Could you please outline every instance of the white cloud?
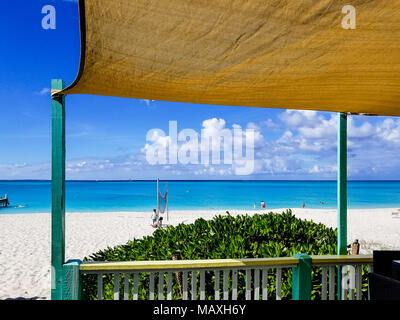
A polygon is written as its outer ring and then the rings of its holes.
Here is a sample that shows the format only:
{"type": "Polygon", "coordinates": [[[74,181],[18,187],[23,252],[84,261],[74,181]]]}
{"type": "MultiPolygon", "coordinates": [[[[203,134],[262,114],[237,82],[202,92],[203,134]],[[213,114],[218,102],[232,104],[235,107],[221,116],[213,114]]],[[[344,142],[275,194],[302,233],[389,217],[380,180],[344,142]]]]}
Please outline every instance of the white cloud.
{"type": "Polygon", "coordinates": [[[337,167],[336,165],[326,166],[322,166],[315,164],[313,167],[308,169],[308,173],[313,174],[324,174],[329,173],[327,174],[336,173],[337,171],[337,167]]]}
{"type": "Polygon", "coordinates": [[[261,127],[265,127],[270,130],[275,131],[279,130],[280,126],[271,119],[267,119],[266,121],[261,121],[260,124],[261,127]]]}
{"type": "Polygon", "coordinates": [[[362,125],[361,125],[357,127],[353,118],[352,117],[348,117],[348,138],[365,138],[373,136],[376,132],[376,128],[375,128],[368,122],[363,122],[362,125]]]}
{"type": "Polygon", "coordinates": [[[280,115],[280,119],[288,126],[292,128],[296,128],[300,126],[305,126],[303,125],[310,126],[315,125],[319,120],[323,119],[322,117],[318,115],[316,111],[300,110],[287,110],[281,114],[280,115]]]}
{"type": "Polygon", "coordinates": [[[400,119],[396,119],[396,121],[390,118],[387,118],[382,122],[377,125],[376,132],[377,136],[383,141],[389,143],[389,144],[400,145],[400,119]]]}
{"type": "Polygon", "coordinates": [[[39,91],[35,92],[35,94],[43,96],[49,94],[51,92],[50,88],[44,87],[46,88],[43,88],[39,91]]]}
{"type": "Polygon", "coordinates": [[[0,180],[5,179],[49,179],[51,175],[51,167],[49,163],[28,163],[22,162],[24,163],[0,163],[0,180]]]}
{"type": "Polygon", "coordinates": [[[307,122],[297,129],[302,137],[309,139],[329,139],[336,136],[337,132],[337,118],[332,115],[329,119],[322,119],[324,118],[315,119],[315,124],[313,121],[312,125],[307,125],[307,122]]]}
{"type": "Polygon", "coordinates": [[[293,140],[293,134],[290,130],[286,130],[282,136],[276,141],[279,143],[291,143],[293,140]]]}
{"type": "MultiPolygon", "coordinates": [[[[298,175],[303,178],[312,177],[335,179],[337,167],[337,114],[312,111],[287,110],[281,113],[278,117],[282,124],[276,123],[281,129],[282,134],[272,141],[264,141],[264,148],[256,151],[255,172],[284,176],[293,176],[298,175]]],[[[348,116],[348,170],[350,178],[367,178],[373,175],[378,176],[383,173],[395,170],[400,163],[393,158],[395,147],[400,147],[400,120],[386,119],[373,123],[372,118],[366,117],[348,116]]],[[[275,124],[270,120],[268,124],[275,124]]],[[[260,122],[261,127],[264,122],[260,122]]]]}
{"type": "Polygon", "coordinates": [[[112,169],[115,167],[115,163],[107,159],[96,159],[92,160],[82,160],[68,161],[66,164],[66,173],[70,174],[71,173],[94,172],[92,171],[105,170],[112,169]]]}
{"type": "MultiPolygon", "coordinates": [[[[158,177],[172,178],[177,175],[181,179],[216,177],[227,177],[236,178],[235,169],[244,163],[224,164],[223,133],[230,132],[241,128],[243,139],[247,134],[244,128],[254,130],[254,172],[249,178],[272,179],[305,179],[309,178],[320,179],[335,179],[337,164],[337,114],[309,111],[288,111],[281,112],[275,123],[270,119],[230,125],[225,119],[215,117],[201,121],[201,128],[209,135],[218,137],[220,144],[211,152],[220,152],[220,164],[210,163],[209,165],[188,163],[184,165],[182,163],[172,164],[167,163],[151,165],[146,160],[145,155],[151,146],[166,148],[172,139],[166,134],[158,130],[152,131],[140,150],[134,153],[101,159],[84,158],[66,161],[67,179],[122,179],[131,178],[146,179],[158,177]],[[272,134],[270,127],[277,129],[272,134]]],[[[396,118],[374,118],[358,116],[348,116],[348,170],[350,179],[386,178],[400,179],[400,161],[396,156],[400,151],[400,120],[396,118]]],[[[14,164],[0,164],[0,179],[20,179],[24,178],[43,179],[50,178],[51,168],[50,163],[33,164],[23,162],[14,164]]],[[[191,141],[178,141],[179,146],[190,146],[191,141]]],[[[184,128],[177,128],[179,132],[184,128]]]]}

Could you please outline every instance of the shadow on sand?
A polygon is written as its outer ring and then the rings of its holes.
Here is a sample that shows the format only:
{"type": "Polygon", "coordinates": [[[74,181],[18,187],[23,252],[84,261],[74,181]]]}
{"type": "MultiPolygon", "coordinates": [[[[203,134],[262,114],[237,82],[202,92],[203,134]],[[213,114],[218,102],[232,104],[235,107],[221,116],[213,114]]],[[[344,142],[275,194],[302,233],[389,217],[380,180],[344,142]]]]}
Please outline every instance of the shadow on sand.
{"type": "Polygon", "coordinates": [[[3,300],[47,300],[47,298],[45,297],[40,297],[36,296],[34,297],[23,297],[7,298],[3,300]]]}

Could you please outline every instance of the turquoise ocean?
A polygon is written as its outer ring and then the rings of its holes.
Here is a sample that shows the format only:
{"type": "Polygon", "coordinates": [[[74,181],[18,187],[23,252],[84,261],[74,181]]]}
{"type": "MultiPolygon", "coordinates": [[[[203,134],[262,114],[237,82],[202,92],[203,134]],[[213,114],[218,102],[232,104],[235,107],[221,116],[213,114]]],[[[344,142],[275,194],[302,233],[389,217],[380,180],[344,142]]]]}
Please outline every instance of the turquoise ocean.
{"type": "MultiPolygon", "coordinates": [[[[304,202],[307,208],[320,208],[329,209],[336,208],[337,185],[335,181],[188,181],[168,181],[169,205],[169,210],[194,210],[205,209],[230,210],[234,209],[253,210],[256,202],[256,208],[260,209],[260,202],[265,201],[267,209],[286,208],[300,208],[304,202]]],[[[157,202],[156,181],[66,181],[66,212],[130,211],[149,211],[156,207],[157,202]]],[[[7,193],[11,205],[7,208],[0,208],[0,214],[8,214],[50,212],[51,204],[51,181],[0,181],[0,197],[7,193]]],[[[400,208],[400,181],[349,181],[348,186],[348,208],[400,208]]],[[[165,192],[166,181],[160,181],[160,191],[165,192]]]]}

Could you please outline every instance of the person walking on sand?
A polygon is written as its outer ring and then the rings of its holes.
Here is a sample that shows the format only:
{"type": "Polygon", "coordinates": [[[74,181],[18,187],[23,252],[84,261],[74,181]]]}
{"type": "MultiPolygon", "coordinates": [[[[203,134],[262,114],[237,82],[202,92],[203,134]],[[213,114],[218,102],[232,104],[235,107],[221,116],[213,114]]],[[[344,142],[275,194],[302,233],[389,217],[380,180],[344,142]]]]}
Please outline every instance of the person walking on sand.
{"type": "Polygon", "coordinates": [[[158,224],[158,220],[159,216],[158,213],[156,209],[153,209],[152,218],[151,216],[152,222],[152,226],[155,228],[157,228],[158,224]]]}
{"type": "Polygon", "coordinates": [[[265,202],[263,201],[261,201],[261,209],[265,209],[265,202]]]}

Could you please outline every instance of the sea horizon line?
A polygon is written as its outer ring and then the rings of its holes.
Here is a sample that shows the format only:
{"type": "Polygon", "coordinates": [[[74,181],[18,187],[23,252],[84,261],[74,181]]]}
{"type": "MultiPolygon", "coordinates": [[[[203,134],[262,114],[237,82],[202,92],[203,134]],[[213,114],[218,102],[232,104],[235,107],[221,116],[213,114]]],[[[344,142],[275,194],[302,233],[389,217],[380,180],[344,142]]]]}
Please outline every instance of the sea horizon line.
{"type": "MultiPolygon", "coordinates": [[[[311,180],[299,179],[160,179],[160,181],[177,182],[337,182],[336,179],[311,180]]],[[[66,179],[65,182],[156,182],[158,179],[78,179],[66,179]]],[[[51,182],[51,179],[0,179],[0,182],[51,182]]],[[[400,182],[400,180],[378,179],[356,179],[352,180],[348,180],[348,182],[400,182]]]]}

